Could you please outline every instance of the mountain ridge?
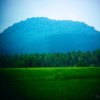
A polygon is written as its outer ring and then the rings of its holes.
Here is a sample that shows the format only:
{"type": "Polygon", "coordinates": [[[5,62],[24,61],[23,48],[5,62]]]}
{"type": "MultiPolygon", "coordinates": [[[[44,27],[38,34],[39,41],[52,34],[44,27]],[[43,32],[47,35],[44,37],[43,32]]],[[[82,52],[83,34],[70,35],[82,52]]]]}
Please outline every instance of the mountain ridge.
{"type": "Polygon", "coordinates": [[[66,52],[74,50],[76,51],[79,50],[86,51],[90,50],[89,51],[97,49],[100,49],[100,41],[99,43],[100,37],[100,32],[95,30],[94,27],[90,26],[89,26],[83,22],[79,22],[68,20],[55,20],[49,19],[45,17],[35,17],[37,18],[32,17],[34,18],[29,18],[18,23],[16,23],[10,27],[8,28],[0,34],[0,45],[1,43],[0,50],[0,54],[10,54],[29,53],[38,53],[57,52],[66,52]]]}

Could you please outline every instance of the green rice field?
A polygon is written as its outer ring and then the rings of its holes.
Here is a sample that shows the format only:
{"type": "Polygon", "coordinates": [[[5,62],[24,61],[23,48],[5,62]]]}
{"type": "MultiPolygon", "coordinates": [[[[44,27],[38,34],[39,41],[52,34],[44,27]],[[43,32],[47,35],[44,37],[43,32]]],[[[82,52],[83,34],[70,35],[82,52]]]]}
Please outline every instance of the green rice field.
{"type": "Polygon", "coordinates": [[[100,100],[100,67],[66,67],[68,68],[62,67],[58,67],[60,68],[1,68],[0,71],[0,100],[100,100]]]}

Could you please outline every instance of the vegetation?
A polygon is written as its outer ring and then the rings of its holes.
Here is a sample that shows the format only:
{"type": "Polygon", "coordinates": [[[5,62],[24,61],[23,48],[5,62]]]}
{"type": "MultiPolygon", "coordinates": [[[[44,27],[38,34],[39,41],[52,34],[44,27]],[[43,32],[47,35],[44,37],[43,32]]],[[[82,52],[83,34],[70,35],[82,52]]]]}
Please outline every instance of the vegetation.
{"type": "Polygon", "coordinates": [[[0,100],[99,100],[100,98],[100,68],[92,67],[70,67],[66,68],[6,68],[0,69],[0,100]]]}
{"type": "Polygon", "coordinates": [[[89,52],[90,51],[86,52],[82,52],[80,51],[76,52],[72,51],[74,52],[62,53],[49,53],[45,54],[47,53],[43,54],[44,53],[40,54],[28,54],[12,55],[1,55],[0,58],[0,67],[6,68],[9,67],[7,68],[12,67],[45,67],[43,66],[48,67],[59,67],[63,66],[61,67],[76,66],[80,66],[84,67],[95,66],[99,67],[100,65],[100,50],[95,50],[97,51],[89,52]]]}

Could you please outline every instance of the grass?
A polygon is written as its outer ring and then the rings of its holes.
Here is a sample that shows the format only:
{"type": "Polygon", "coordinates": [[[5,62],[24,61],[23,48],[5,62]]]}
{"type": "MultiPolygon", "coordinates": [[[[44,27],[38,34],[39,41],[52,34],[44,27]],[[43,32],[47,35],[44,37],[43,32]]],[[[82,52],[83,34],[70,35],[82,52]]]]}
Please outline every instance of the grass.
{"type": "Polygon", "coordinates": [[[0,69],[0,100],[100,100],[100,68],[90,67],[71,67],[65,68],[61,67],[63,68],[16,68],[0,69]]]}

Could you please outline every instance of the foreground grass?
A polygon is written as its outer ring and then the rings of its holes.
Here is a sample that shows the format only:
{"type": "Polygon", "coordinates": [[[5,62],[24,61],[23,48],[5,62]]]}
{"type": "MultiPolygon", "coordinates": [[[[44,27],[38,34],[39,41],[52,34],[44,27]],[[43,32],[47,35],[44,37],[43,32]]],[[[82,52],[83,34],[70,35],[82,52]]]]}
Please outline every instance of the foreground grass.
{"type": "Polygon", "coordinates": [[[88,67],[70,67],[66,68],[16,68],[0,69],[0,100],[40,100],[100,100],[100,68],[88,67]]]}

